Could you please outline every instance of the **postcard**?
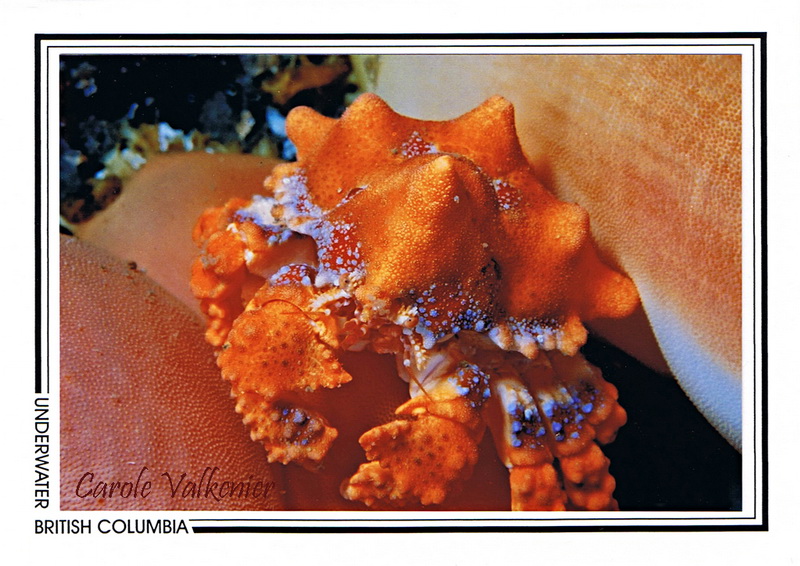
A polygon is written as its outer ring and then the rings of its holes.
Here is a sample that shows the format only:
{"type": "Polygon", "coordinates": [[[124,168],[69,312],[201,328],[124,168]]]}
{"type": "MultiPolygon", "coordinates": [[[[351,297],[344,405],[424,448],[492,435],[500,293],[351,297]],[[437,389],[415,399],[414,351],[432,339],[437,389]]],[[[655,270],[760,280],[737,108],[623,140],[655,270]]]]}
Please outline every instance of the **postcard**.
{"type": "Polygon", "coordinates": [[[31,404],[33,485],[36,535],[197,535],[212,533],[417,533],[756,530],[766,528],[764,310],[765,33],[684,34],[135,36],[37,35],[36,366],[31,404]]]}

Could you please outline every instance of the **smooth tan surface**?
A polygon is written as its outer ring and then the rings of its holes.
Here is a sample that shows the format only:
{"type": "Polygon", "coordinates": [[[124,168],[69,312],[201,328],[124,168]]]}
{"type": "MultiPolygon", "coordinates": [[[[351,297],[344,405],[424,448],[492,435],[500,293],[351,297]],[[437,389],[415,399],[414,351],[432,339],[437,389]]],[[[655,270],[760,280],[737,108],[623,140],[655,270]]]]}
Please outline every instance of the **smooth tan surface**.
{"type": "Polygon", "coordinates": [[[180,300],[194,308],[198,305],[188,288],[192,262],[198,251],[192,240],[192,228],[204,209],[221,205],[233,196],[249,197],[262,191],[263,182],[277,161],[250,155],[193,153],[154,156],[126,183],[119,198],[106,209],[88,222],[77,227],[76,236],[106,250],[125,261],[133,261],[180,300]]]}
{"type": "Polygon", "coordinates": [[[594,235],[607,258],[622,267],[637,283],[648,316],[672,370],[698,406],[735,445],[738,441],[740,421],[741,355],[741,62],[738,56],[673,55],[571,56],[385,56],[380,59],[375,89],[396,111],[426,119],[448,119],[468,110],[493,94],[503,95],[515,105],[520,140],[543,183],[564,200],[577,202],[589,211],[594,235]]]}
{"type": "Polygon", "coordinates": [[[203,341],[203,327],[197,316],[153,281],[104,252],[75,239],[61,237],[61,505],[63,509],[97,510],[152,509],[263,510],[281,508],[282,470],[267,464],[263,449],[250,440],[229,396],[229,386],[220,378],[210,347],[203,341]],[[183,490],[189,481],[199,484],[205,468],[219,467],[213,480],[241,482],[277,482],[267,497],[213,498],[220,490],[207,491],[208,482],[199,486],[198,498],[183,490]],[[136,482],[143,467],[147,467],[139,486],[151,480],[151,491],[147,497],[118,495],[80,497],[103,482],[136,482]],[[185,472],[184,482],[173,497],[172,490],[185,472]]]}

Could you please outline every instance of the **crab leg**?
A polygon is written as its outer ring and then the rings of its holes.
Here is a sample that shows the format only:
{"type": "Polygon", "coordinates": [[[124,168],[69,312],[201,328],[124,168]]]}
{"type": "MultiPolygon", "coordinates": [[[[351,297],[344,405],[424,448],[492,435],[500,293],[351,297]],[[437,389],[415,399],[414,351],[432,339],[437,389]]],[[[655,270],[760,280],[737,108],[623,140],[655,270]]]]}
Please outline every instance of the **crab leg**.
{"type": "Polygon", "coordinates": [[[617,389],[603,379],[599,369],[591,365],[581,355],[569,356],[551,352],[548,357],[552,365],[553,372],[537,372],[528,378],[532,387],[537,393],[537,399],[548,423],[550,434],[548,438],[554,454],[559,461],[570,509],[601,510],[615,510],[619,508],[612,496],[616,483],[609,473],[609,461],[597,445],[612,442],[618,430],[628,420],[625,411],[617,402],[617,389]]]}
{"type": "Polygon", "coordinates": [[[489,376],[476,365],[463,361],[452,369],[425,381],[410,400],[396,410],[397,420],[370,430],[359,439],[369,461],[361,465],[356,473],[342,485],[342,494],[346,499],[362,501],[369,506],[384,504],[395,506],[418,502],[423,505],[441,503],[456,486],[469,477],[478,458],[478,445],[485,429],[480,410],[489,395],[489,376]]]}
{"type": "Polygon", "coordinates": [[[608,471],[609,462],[595,442],[606,443],[612,441],[617,430],[626,420],[625,412],[617,403],[616,388],[603,380],[598,369],[590,365],[579,355],[569,357],[550,352],[529,363],[519,374],[511,370],[502,371],[492,382],[493,401],[488,408],[488,419],[500,457],[509,470],[513,510],[612,510],[618,507],[612,496],[615,483],[608,471]]]}
{"type": "Polygon", "coordinates": [[[560,486],[558,475],[553,465],[553,456],[546,442],[546,424],[529,390],[514,372],[504,371],[492,381],[492,393],[493,401],[487,408],[488,420],[499,456],[509,470],[511,491],[511,510],[561,510],[565,508],[566,499],[560,486]]]}

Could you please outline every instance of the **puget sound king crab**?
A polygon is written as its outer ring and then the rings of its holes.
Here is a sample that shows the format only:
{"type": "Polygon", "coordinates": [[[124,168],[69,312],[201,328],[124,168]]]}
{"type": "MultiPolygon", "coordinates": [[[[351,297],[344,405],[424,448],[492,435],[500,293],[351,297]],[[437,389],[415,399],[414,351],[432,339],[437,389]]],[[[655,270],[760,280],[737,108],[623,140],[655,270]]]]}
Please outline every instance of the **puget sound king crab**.
{"type": "Polygon", "coordinates": [[[205,211],[195,227],[194,238],[202,250],[192,269],[192,289],[208,319],[206,338],[217,350],[222,376],[230,382],[237,407],[254,440],[263,443],[270,461],[319,468],[338,433],[314,399],[322,389],[346,387],[352,377],[340,362],[340,352],[368,350],[395,356],[398,375],[409,384],[410,399],[396,410],[395,420],[365,431],[359,440],[368,460],[341,484],[341,496],[377,509],[440,503],[471,475],[485,429],[490,429],[498,455],[509,471],[512,510],[616,510],[609,462],[597,445],[610,442],[626,419],[615,389],[578,353],[587,336],[582,320],[626,316],[638,305],[638,294],[631,280],[602,263],[590,236],[588,216],[579,206],[559,201],[542,187],[518,144],[512,104],[497,96],[457,119],[441,122],[417,120],[398,115],[374,94],[358,98],[340,119],[325,118],[308,108],[293,109],[287,120],[288,135],[297,146],[298,161],[277,166],[265,182],[266,196],[230,200],[225,206],[205,211]]]}

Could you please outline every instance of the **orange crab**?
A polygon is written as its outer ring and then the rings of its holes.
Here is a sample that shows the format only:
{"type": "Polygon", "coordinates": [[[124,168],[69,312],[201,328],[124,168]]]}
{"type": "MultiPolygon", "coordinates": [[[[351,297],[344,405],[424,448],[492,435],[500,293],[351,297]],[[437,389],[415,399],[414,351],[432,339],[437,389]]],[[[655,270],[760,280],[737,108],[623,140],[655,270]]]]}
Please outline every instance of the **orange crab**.
{"type": "Polygon", "coordinates": [[[319,403],[322,391],[351,386],[352,375],[341,362],[343,352],[368,350],[395,357],[398,376],[409,383],[410,399],[397,409],[393,420],[363,432],[359,440],[368,460],[341,481],[341,497],[378,509],[441,504],[470,476],[478,458],[478,446],[488,426],[499,457],[509,471],[512,510],[617,509],[609,463],[598,446],[611,441],[626,418],[615,389],[578,353],[587,336],[582,320],[626,316],[638,305],[638,294],[631,280],[602,263],[591,239],[587,214],[579,206],[559,201],[542,188],[518,143],[511,104],[497,96],[457,119],[441,122],[416,120],[396,114],[377,95],[361,95],[339,120],[324,117],[305,107],[293,110],[287,120],[287,133],[297,147],[298,161],[277,166],[265,182],[266,196],[230,200],[225,206],[204,212],[193,235],[202,252],[193,266],[192,288],[208,320],[206,339],[218,349],[218,363],[253,439],[263,443],[271,461],[314,469],[322,466],[339,432],[319,403]]]}

